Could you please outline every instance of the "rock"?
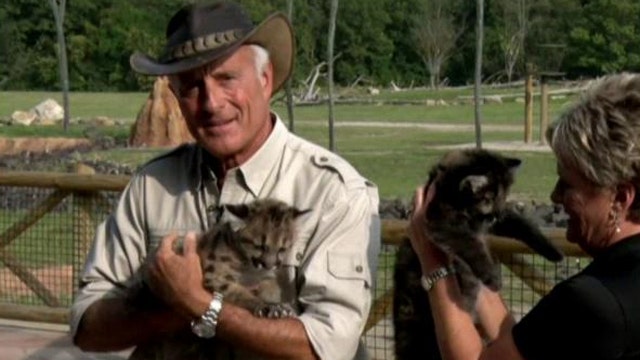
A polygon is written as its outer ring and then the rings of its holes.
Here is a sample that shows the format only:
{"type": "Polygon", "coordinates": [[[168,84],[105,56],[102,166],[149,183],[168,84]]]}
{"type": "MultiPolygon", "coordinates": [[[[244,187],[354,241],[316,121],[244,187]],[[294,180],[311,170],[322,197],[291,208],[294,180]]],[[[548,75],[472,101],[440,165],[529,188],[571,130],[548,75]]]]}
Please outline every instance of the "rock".
{"type": "Polygon", "coordinates": [[[105,116],[97,116],[91,120],[91,124],[102,127],[109,127],[114,126],[116,125],[116,121],[105,116]]]}
{"type": "Polygon", "coordinates": [[[47,99],[35,106],[32,110],[36,113],[38,117],[38,121],[46,122],[62,120],[64,117],[64,110],[55,100],[51,99],[47,99]]]}
{"type": "Polygon", "coordinates": [[[487,104],[501,104],[503,103],[502,98],[501,96],[497,95],[489,95],[484,97],[484,103],[487,104]]]}
{"type": "Polygon", "coordinates": [[[370,87],[368,89],[368,93],[371,95],[378,95],[380,94],[380,90],[376,88],[370,87]]]}
{"type": "Polygon", "coordinates": [[[35,112],[31,111],[21,111],[17,110],[19,111],[14,111],[11,116],[11,124],[16,124],[28,126],[32,124],[36,119],[37,118],[37,114],[35,112]]]}
{"type": "Polygon", "coordinates": [[[166,77],[158,77],[155,82],[153,89],[144,105],[138,115],[135,123],[132,128],[129,140],[129,145],[133,147],[172,147],[187,142],[195,141],[189,132],[184,119],[179,108],[178,102],[169,87],[168,80],[166,77]]]}
{"type": "Polygon", "coordinates": [[[52,126],[57,125],[59,124],[61,120],[45,119],[38,119],[33,123],[42,126],[52,126]]]}

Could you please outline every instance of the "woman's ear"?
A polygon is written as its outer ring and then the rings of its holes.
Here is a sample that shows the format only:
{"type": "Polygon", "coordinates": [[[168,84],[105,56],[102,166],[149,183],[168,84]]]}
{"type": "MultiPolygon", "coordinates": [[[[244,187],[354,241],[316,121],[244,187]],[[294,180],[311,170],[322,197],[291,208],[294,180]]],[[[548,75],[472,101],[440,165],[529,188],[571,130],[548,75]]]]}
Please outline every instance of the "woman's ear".
{"type": "Polygon", "coordinates": [[[618,203],[622,210],[626,212],[634,201],[636,194],[636,190],[634,186],[630,183],[624,183],[616,186],[616,192],[614,202],[618,203]]]}

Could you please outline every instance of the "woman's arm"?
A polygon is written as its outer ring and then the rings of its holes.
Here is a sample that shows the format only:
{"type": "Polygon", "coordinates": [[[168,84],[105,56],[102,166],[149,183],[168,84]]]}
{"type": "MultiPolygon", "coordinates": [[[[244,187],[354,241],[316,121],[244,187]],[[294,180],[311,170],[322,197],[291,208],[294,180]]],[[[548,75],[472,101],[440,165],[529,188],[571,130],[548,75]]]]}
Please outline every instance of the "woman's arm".
{"type": "MultiPolygon", "coordinates": [[[[514,322],[498,293],[493,292],[483,287],[479,295],[477,306],[480,330],[489,342],[486,346],[471,316],[458,305],[462,299],[456,278],[451,275],[437,281],[428,294],[435,325],[438,342],[443,359],[451,360],[472,359],[522,359],[512,339],[511,332],[514,322]]],[[[426,208],[433,197],[434,188],[430,187],[425,195],[423,187],[416,191],[414,202],[414,209],[409,230],[412,245],[420,260],[423,274],[428,274],[441,267],[449,265],[450,261],[449,257],[430,242],[425,233],[426,208]]]]}

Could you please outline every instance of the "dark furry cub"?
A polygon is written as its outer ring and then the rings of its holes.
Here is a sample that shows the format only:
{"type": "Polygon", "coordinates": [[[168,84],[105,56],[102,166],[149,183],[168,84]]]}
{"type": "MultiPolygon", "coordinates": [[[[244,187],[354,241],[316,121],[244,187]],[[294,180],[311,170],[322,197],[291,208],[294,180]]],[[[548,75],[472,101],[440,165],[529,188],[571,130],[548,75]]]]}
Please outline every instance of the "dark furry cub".
{"type": "MultiPolygon", "coordinates": [[[[435,244],[451,255],[463,299],[462,308],[473,314],[480,282],[497,291],[501,285],[499,267],[494,262],[486,241],[486,235],[490,233],[517,239],[522,241],[549,260],[558,261],[564,256],[540,231],[537,227],[507,206],[506,201],[509,190],[514,181],[514,174],[521,160],[503,156],[497,153],[479,149],[467,149],[448,152],[430,172],[427,185],[435,186],[435,194],[427,210],[428,224],[426,230],[435,244]]],[[[431,311],[426,294],[420,283],[422,273],[418,259],[410,244],[406,238],[398,250],[394,273],[394,301],[393,314],[396,355],[397,359],[440,359],[431,311]]]]}

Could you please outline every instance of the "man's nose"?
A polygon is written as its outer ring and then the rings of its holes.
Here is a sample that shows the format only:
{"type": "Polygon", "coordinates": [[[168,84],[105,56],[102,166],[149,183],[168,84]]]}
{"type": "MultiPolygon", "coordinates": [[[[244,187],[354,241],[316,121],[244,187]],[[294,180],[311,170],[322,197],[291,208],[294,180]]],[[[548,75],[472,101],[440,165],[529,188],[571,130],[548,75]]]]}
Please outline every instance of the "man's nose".
{"type": "Polygon", "coordinates": [[[203,106],[209,113],[214,113],[220,110],[226,104],[224,92],[222,88],[217,84],[215,80],[210,77],[206,77],[204,80],[204,90],[201,101],[203,102],[203,106]]]}

